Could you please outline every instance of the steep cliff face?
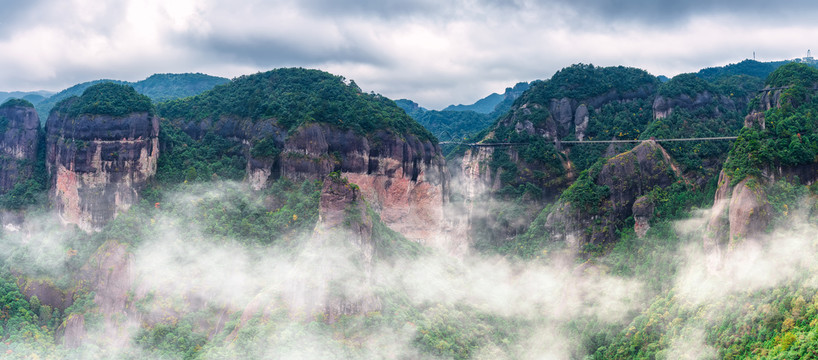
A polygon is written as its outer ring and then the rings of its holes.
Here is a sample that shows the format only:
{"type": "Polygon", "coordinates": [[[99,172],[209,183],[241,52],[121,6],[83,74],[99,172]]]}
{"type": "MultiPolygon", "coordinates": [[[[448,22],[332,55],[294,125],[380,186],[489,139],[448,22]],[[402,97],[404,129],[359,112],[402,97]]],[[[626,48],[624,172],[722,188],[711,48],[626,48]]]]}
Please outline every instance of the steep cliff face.
{"type": "MultiPolygon", "coordinates": [[[[340,131],[325,125],[313,124],[298,129],[289,135],[279,158],[281,176],[294,180],[321,179],[331,172],[338,172],[360,187],[361,194],[381,216],[382,221],[394,230],[413,240],[423,243],[429,242],[441,237],[445,226],[442,211],[448,195],[448,172],[438,147],[430,142],[422,141],[411,135],[401,138],[390,132],[379,132],[369,137],[358,136],[351,131],[340,131]]],[[[273,172],[272,168],[256,168],[254,173],[273,172]]]]}
{"type": "MultiPolygon", "coordinates": [[[[76,288],[81,289],[86,293],[94,293],[93,302],[95,306],[94,312],[102,316],[102,331],[94,334],[91,342],[124,346],[129,345],[128,321],[138,318],[137,314],[129,306],[133,300],[130,293],[133,287],[135,276],[132,270],[134,259],[133,254],[129,252],[127,245],[114,241],[108,241],[98,248],[86,264],[82,267],[78,276],[76,288]]],[[[63,344],[69,348],[76,347],[88,341],[89,331],[85,325],[85,312],[70,315],[66,320],[60,330],[63,334],[63,344]]]]}
{"type": "Polygon", "coordinates": [[[324,181],[320,199],[319,219],[310,238],[305,252],[301,254],[300,261],[310,269],[303,274],[294,274],[297,280],[287,285],[279,295],[263,292],[251,300],[243,310],[239,325],[229,338],[235,338],[240,330],[255,316],[267,317],[276,306],[286,308],[291,318],[309,321],[320,319],[332,324],[342,316],[362,315],[382,308],[381,300],[373,291],[373,273],[377,250],[377,241],[373,235],[373,221],[359,187],[339,175],[333,174],[324,181]]]}
{"type": "MultiPolygon", "coordinates": [[[[772,208],[767,197],[767,191],[776,181],[785,181],[807,185],[813,184],[818,178],[818,164],[811,153],[801,148],[810,138],[802,139],[802,134],[806,135],[812,132],[811,127],[786,127],[793,123],[811,123],[809,112],[798,108],[809,104],[814,85],[792,77],[792,72],[778,70],[768,77],[768,84],[753,100],[753,107],[744,119],[744,128],[719,176],[719,187],[715,195],[714,204],[703,239],[703,245],[709,256],[708,265],[712,268],[719,266],[722,251],[731,249],[746,239],[761,238],[772,220],[772,208]],[[776,118],[787,118],[782,125],[768,127],[766,117],[769,113],[776,118]],[[739,177],[740,181],[736,182],[730,175],[739,177]],[[777,140],[792,136],[790,141],[777,140]],[[786,105],[788,110],[781,109],[786,105]],[[783,151],[788,148],[794,151],[783,151]],[[765,160],[751,161],[760,158],[765,160]],[[761,151],[762,144],[766,147],[761,151]]],[[[800,64],[789,64],[786,68],[811,72],[816,70],[800,64]]]]}
{"type": "Polygon", "coordinates": [[[723,170],[719,177],[719,186],[716,192],[713,205],[703,238],[703,247],[708,255],[707,264],[709,268],[714,269],[720,265],[722,251],[731,249],[747,239],[756,239],[763,235],[772,218],[771,207],[768,201],[764,184],[755,178],[747,178],[732,186],[732,180],[723,170]]]}
{"type": "Polygon", "coordinates": [[[325,124],[314,123],[305,125],[288,132],[272,119],[255,122],[224,117],[218,121],[203,121],[197,124],[192,122],[181,125],[182,129],[193,137],[201,137],[209,131],[224,137],[244,144],[247,163],[247,180],[252,188],[259,190],[268,186],[270,182],[281,177],[296,181],[324,179],[330,172],[337,172],[360,186],[362,195],[380,215],[383,222],[392,229],[415,241],[426,243],[448,237],[447,225],[442,215],[444,204],[448,201],[449,183],[449,173],[438,145],[410,134],[396,134],[390,131],[377,131],[367,136],[325,124]],[[263,143],[275,148],[269,156],[262,156],[258,150],[263,143]]]}
{"type": "MultiPolygon", "coordinates": [[[[608,243],[617,239],[617,231],[623,227],[626,219],[632,215],[637,218],[636,226],[638,232],[646,232],[649,220],[653,211],[653,205],[645,195],[656,187],[662,188],[668,186],[682,176],[674,167],[672,161],[658,144],[652,141],[645,141],[633,149],[608,159],[593,180],[593,186],[607,188],[607,194],[603,196],[598,204],[583,204],[563,197],[547,217],[546,224],[554,240],[561,240],[573,245],[608,243]]],[[[568,191],[579,192],[588,192],[576,185],[568,191]]]]}
{"type": "MultiPolygon", "coordinates": [[[[653,106],[654,118],[658,120],[667,117],[677,108],[693,111],[715,104],[720,105],[728,111],[737,111],[737,105],[733,100],[726,96],[713,94],[708,91],[704,91],[691,96],[687,94],[682,94],[676,97],[668,97],[660,95],[656,96],[653,102],[653,106]]],[[[718,107],[714,107],[716,114],[713,116],[720,116],[718,107]]]]}
{"type": "Polygon", "coordinates": [[[15,184],[30,177],[37,157],[39,118],[34,108],[28,104],[16,104],[8,103],[0,107],[0,196],[13,188],[15,184]]]}
{"type": "Polygon", "coordinates": [[[264,189],[275,179],[284,178],[296,181],[324,179],[329,173],[338,172],[360,186],[362,196],[368,201],[387,226],[416,241],[423,242],[438,238],[445,232],[441,209],[448,198],[449,175],[439,147],[433,136],[388,99],[378,95],[364,93],[352,82],[346,82],[343,78],[319,71],[300,69],[278,69],[272,71],[239,78],[224,86],[182,102],[164,104],[158,108],[164,117],[195,139],[201,139],[209,133],[244,145],[243,156],[247,162],[246,178],[253,189],[264,189]]]}
{"type": "Polygon", "coordinates": [[[138,201],[139,192],[156,172],[156,164],[159,154],[159,118],[146,112],[130,113],[124,116],[97,115],[93,114],[70,115],[58,110],[52,112],[47,122],[47,168],[52,179],[50,194],[54,204],[64,222],[75,224],[87,231],[101,228],[109,221],[138,201]]]}
{"type": "Polygon", "coordinates": [[[637,99],[645,99],[652,96],[654,88],[653,84],[647,83],[637,88],[630,90],[624,90],[612,89],[604,93],[595,96],[575,98],[571,97],[551,98],[547,103],[533,102],[522,103],[514,107],[508,116],[501,121],[500,126],[513,127],[518,132],[525,132],[531,135],[539,135],[552,140],[560,139],[572,133],[581,141],[585,138],[591,114],[590,109],[599,109],[605,105],[614,102],[625,102],[637,99]],[[547,114],[543,120],[537,115],[545,113],[547,109],[547,114]]]}
{"type": "Polygon", "coordinates": [[[321,196],[319,215],[319,219],[312,237],[313,244],[324,250],[335,251],[341,249],[348,255],[340,264],[327,257],[320,259],[316,265],[322,274],[335,274],[327,277],[329,287],[339,287],[334,282],[344,282],[351,281],[356,283],[355,291],[341,291],[335,294],[328,294],[325,298],[324,313],[328,322],[333,323],[342,315],[358,315],[380,310],[382,304],[371,288],[376,245],[373,236],[373,219],[368,215],[367,206],[356,185],[339,178],[330,178],[325,181],[321,196]],[[358,268],[349,274],[337,267],[352,263],[358,268]],[[351,275],[352,279],[344,278],[351,275]]]}

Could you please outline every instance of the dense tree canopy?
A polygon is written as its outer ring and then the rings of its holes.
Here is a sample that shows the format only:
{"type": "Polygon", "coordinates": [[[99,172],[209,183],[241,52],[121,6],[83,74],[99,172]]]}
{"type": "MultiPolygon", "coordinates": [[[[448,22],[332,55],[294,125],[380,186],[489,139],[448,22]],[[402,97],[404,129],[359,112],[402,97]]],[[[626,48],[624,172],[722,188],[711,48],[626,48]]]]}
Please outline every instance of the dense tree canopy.
{"type": "Polygon", "coordinates": [[[592,65],[576,64],[558,71],[549,80],[533,82],[530,89],[519,98],[516,103],[521,104],[532,102],[544,104],[551,99],[559,99],[565,97],[577,99],[586,99],[613,91],[623,92],[634,91],[643,87],[655,87],[659,82],[657,78],[640,69],[619,66],[615,67],[596,67],[592,65]]]}
{"type": "Polygon", "coordinates": [[[118,84],[110,82],[105,82],[91,86],[86,89],[80,97],[71,97],[58,103],[54,108],[73,116],[84,114],[100,115],[121,116],[136,112],[147,112],[152,114],[154,110],[153,104],[149,98],[136,92],[131,86],[118,84]]]}
{"type": "Polygon", "coordinates": [[[34,105],[30,102],[29,101],[24,99],[13,98],[4,102],[0,107],[1,108],[11,107],[15,106],[28,107],[34,107],[34,105]]]}
{"type": "Polygon", "coordinates": [[[350,129],[362,134],[368,134],[378,130],[389,130],[401,134],[413,134],[424,140],[434,140],[434,136],[412,119],[391,100],[379,95],[363,93],[353,82],[347,84],[344,78],[321,71],[298,68],[285,68],[239,77],[227,84],[218,86],[212,90],[194,97],[171,101],[159,105],[160,114],[169,119],[179,119],[202,120],[207,118],[216,119],[222,116],[230,116],[254,120],[273,118],[289,131],[303,124],[315,122],[331,124],[343,129],[350,129]]]}

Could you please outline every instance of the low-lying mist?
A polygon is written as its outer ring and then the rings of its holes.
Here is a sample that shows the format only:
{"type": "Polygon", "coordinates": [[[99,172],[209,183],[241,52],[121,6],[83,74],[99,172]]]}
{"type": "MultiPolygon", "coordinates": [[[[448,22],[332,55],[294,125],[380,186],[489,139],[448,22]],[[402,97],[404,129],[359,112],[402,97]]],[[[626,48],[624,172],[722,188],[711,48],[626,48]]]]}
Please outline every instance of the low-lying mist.
{"type": "MultiPolygon", "coordinates": [[[[10,338],[7,348],[48,358],[293,359],[360,358],[406,359],[429,358],[521,359],[581,359],[617,336],[625,336],[656,299],[666,298],[697,314],[666,319],[666,358],[713,358],[717,352],[707,345],[706,327],[722,322],[721,310],[758,301],[757,293],[800,280],[806,286],[816,286],[814,224],[799,215],[762,239],[751,239],[724,251],[717,270],[708,270],[700,241],[686,243],[674,255],[682,260],[669,284],[671,294],[657,293],[639,277],[615,275],[600,261],[581,261],[579,255],[560,252],[529,261],[474,252],[456,256],[440,249],[375,258],[369,266],[352,240],[357,235],[344,231],[314,236],[311,224],[297,224],[308,215],[289,215],[281,234],[271,234],[269,244],[243,238],[216,226],[224,226],[213,213],[246,212],[263,201],[233,201],[238,193],[245,199],[259,198],[240,184],[186,185],[164,196],[162,204],[143,204],[122,215],[100,233],[88,234],[60,225],[54,214],[42,213],[29,216],[19,231],[3,231],[0,252],[8,274],[24,279],[43,279],[74,298],[94,300],[62,311],[62,324],[53,331],[54,344],[40,348],[24,338],[10,338]],[[85,334],[76,333],[76,317],[83,316],[85,334]],[[328,319],[326,310],[333,305],[342,315],[328,319]],[[69,337],[81,340],[74,346],[62,345],[69,337]]],[[[704,231],[705,212],[678,224],[676,231],[693,239],[704,231]]],[[[270,210],[265,216],[285,218],[270,210]]]]}

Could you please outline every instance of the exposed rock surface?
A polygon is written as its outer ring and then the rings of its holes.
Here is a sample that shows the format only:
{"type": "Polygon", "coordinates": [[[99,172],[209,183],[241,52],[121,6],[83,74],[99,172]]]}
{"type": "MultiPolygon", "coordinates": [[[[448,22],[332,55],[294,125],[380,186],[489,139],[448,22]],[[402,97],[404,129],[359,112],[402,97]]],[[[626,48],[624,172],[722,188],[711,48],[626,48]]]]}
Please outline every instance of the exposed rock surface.
{"type": "Polygon", "coordinates": [[[59,111],[53,111],[47,122],[47,167],[52,179],[50,194],[63,222],[75,224],[87,231],[101,228],[109,221],[138,201],[140,191],[155,173],[159,151],[158,135],[159,131],[159,119],[145,112],[118,117],[85,114],[77,116],[70,116],[59,111]]]}
{"type": "MultiPolygon", "coordinates": [[[[566,241],[573,245],[609,243],[617,238],[617,230],[621,229],[626,219],[631,216],[640,217],[640,221],[646,222],[652,214],[652,206],[644,196],[656,187],[667,187],[681,175],[674,170],[672,161],[658,144],[652,141],[645,141],[631,150],[609,159],[593,181],[598,186],[606,186],[609,191],[608,196],[601,201],[598,209],[591,214],[573,204],[561,200],[547,217],[546,226],[551,232],[554,239],[566,241]]],[[[641,224],[646,232],[646,224],[641,224]]]]}
{"type": "Polygon", "coordinates": [[[208,130],[228,139],[243,142],[248,149],[246,153],[248,182],[255,189],[263,189],[272,180],[282,177],[295,181],[324,179],[330,172],[338,172],[360,186],[361,194],[380,215],[383,222],[392,229],[417,242],[425,243],[448,238],[447,225],[442,215],[444,205],[448,199],[449,187],[449,174],[439,146],[428,141],[422,141],[413,135],[402,136],[382,130],[364,137],[350,130],[343,130],[324,124],[308,124],[289,132],[282,129],[271,119],[255,122],[224,117],[214,122],[205,120],[197,124],[192,122],[180,124],[182,129],[195,138],[201,138],[208,130]],[[250,149],[262,139],[271,139],[281,151],[275,159],[253,158],[250,149]]]}
{"type": "Polygon", "coordinates": [[[771,219],[771,207],[768,201],[764,185],[757,178],[746,178],[733,186],[731,178],[723,170],[719,177],[719,184],[703,238],[703,247],[707,255],[706,263],[709,269],[714,270],[720,266],[723,251],[731,249],[745,240],[757,238],[763,235],[771,219]]]}
{"type": "Polygon", "coordinates": [[[55,309],[65,310],[73,303],[72,292],[70,291],[66,292],[57,287],[51,280],[43,279],[35,279],[19,276],[17,283],[22,293],[29,299],[36,296],[42,304],[47,305],[55,309]]]}
{"type": "Polygon", "coordinates": [[[372,281],[372,274],[375,251],[375,242],[372,236],[372,219],[367,213],[367,206],[357,186],[342,179],[329,178],[324,183],[320,200],[319,219],[312,237],[313,244],[326,251],[346,253],[346,259],[334,259],[330,257],[322,257],[316,265],[320,274],[332,275],[326,277],[328,288],[341,287],[341,291],[333,291],[325,296],[324,313],[327,321],[333,323],[342,315],[358,315],[381,309],[381,302],[369,286],[372,281]],[[356,283],[355,291],[340,285],[347,282],[356,283]],[[351,266],[355,266],[353,271],[341,268],[351,266]]]}
{"type": "MultiPolygon", "coordinates": [[[[94,333],[92,340],[96,343],[101,343],[111,346],[126,346],[130,340],[130,326],[135,325],[129,321],[135,318],[131,308],[131,301],[130,292],[134,284],[134,275],[132,270],[133,260],[133,254],[128,251],[127,245],[111,240],[99,247],[80,271],[77,287],[87,293],[94,293],[93,301],[96,306],[95,310],[102,316],[103,326],[101,333],[94,333]]],[[[68,347],[76,346],[87,341],[91,335],[85,325],[84,314],[72,314],[63,325],[63,343],[68,347]]]]}
{"type": "Polygon", "coordinates": [[[651,85],[645,85],[631,91],[622,92],[615,90],[611,90],[603,94],[587,98],[577,99],[565,97],[558,99],[550,99],[549,104],[527,103],[515,107],[501,122],[501,126],[512,126],[519,132],[524,131],[531,135],[539,135],[551,139],[560,139],[573,131],[579,140],[584,139],[590,116],[589,109],[599,109],[606,104],[613,102],[631,101],[637,99],[645,99],[651,96],[655,87],[651,85]],[[543,110],[549,111],[547,117],[542,121],[532,121],[532,115],[543,110]]]}
{"type": "MultiPolygon", "coordinates": [[[[706,90],[692,97],[686,94],[681,94],[680,96],[670,98],[660,95],[655,98],[653,104],[654,119],[661,119],[670,115],[677,107],[691,111],[716,103],[723,106],[728,111],[736,111],[737,105],[733,100],[728,97],[721,95],[715,95],[706,90]]],[[[718,107],[714,110],[718,112],[718,107]]]]}
{"type": "Polygon", "coordinates": [[[71,349],[81,346],[87,335],[85,325],[85,318],[83,314],[71,314],[58,329],[58,332],[62,334],[63,344],[66,348],[71,349]]]}
{"type": "Polygon", "coordinates": [[[635,201],[632,207],[632,212],[635,223],[634,228],[636,235],[640,238],[644,237],[650,228],[649,222],[653,215],[654,205],[651,199],[647,196],[642,196],[635,201]]]}
{"type": "Polygon", "coordinates": [[[784,89],[780,88],[771,88],[767,86],[756,99],[759,99],[758,106],[750,111],[750,113],[745,117],[744,126],[747,127],[754,127],[756,126],[763,130],[766,126],[765,111],[772,109],[781,107],[781,96],[784,89]]]}
{"type": "Polygon", "coordinates": [[[767,196],[763,186],[753,179],[747,178],[736,184],[733,190],[729,205],[729,213],[730,232],[729,245],[732,247],[739,243],[744,239],[753,237],[762,234],[768,225],[771,218],[771,208],[768,202],[767,196]]]}
{"type": "Polygon", "coordinates": [[[0,195],[13,188],[16,183],[29,177],[33,169],[33,165],[37,159],[39,117],[33,107],[15,105],[0,108],[0,195]]]}
{"type": "Polygon", "coordinates": [[[704,243],[706,249],[713,250],[719,246],[727,245],[731,247],[739,243],[744,239],[757,237],[764,232],[771,218],[771,210],[763,184],[756,178],[747,178],[732,186],[731,178],[722,171],[719,178],[719,187],[715,195],[714,204],[705,234],[704,243]]]}
{"type": "Polygon", "coordinates": [[[292,317],[310,320],[320,318],[329,323],[334,323],[343,315],[360,315],[382,309],[381,301],[374,293],[372,286],[376,246],[376,242],[373,238],[373,221],[367,210],[367,205],[358,186],[339,176],[332,176],[325,179],[320,198],[319,218],[305,251],[298,260],[308,270],[293,277],[281,296],[262,293],[249,302],[243,311],[239,325],[229,338],[235,338],[239,329],[256,315],[266,316],[274,309],[282,305],[292,317]]]}
{"type": "MultiPolygon", "coordinates": [[[[715,195],[714,203],[703,239],[703,246],[708,255],[708,266],[712,268],[719,266],[722,250],[731,248],[745,239],[757,238],[763,234],[771,220],[771,209],[765,190],[766,186],[782,179],[793,182],[797,177],[800,182],[809,185],[818,180],[818,163],[812,163],[794,166],[772,166],[761,169],[761,178],[749,177],[732,186],[732,180],[723,169],[719,177],[719,187],[715,195]]],[[[744,118],[744,126],[764,130],[766,126],[765,112],[781,106],[781,96],[784,89],[766,87],[758,97],[758,105],[744,118]]]]}

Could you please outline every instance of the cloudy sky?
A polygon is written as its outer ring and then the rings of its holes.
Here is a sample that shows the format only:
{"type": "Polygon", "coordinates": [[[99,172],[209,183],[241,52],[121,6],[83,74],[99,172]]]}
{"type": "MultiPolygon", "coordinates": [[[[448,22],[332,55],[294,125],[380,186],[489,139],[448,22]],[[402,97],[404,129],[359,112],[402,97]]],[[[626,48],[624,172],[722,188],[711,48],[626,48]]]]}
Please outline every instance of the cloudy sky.
{"type": "Polygon", "coordinates": [[[558,69],[579,62],[600,65],[625,65],[643,68],[656,75],[673,75],[706,67],[738,62],[755,54],[762,61],[804,57],[808,48],[818,51],[818,2],[811,0],[547,0],[57,0],[0,0],[0,91],[25,90],[59,90],[83,81],[104,78],[137,81],[157,72],[199,72],[228,77],[291,66],[317,68],[353,79],[366,91],[374,91],[394,99],[410,98],[429,108],[440,108],[450,104],[469,103],[520,81],[549,78],[558,69]]]}

